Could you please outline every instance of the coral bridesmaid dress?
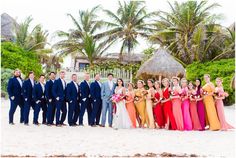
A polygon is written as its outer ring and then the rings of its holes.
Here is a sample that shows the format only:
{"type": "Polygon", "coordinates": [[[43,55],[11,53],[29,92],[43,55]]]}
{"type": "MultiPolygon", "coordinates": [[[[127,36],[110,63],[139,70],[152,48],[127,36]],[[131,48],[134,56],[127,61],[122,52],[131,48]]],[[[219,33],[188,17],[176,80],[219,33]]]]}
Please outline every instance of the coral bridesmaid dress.
{"type": "MultiPolygon", "coordinates": [[[[221,129],[221,127],[217,114],[215,106],[215,103],[213,97],[214,96],[208,95],[207,94],[205,95],[203,100],[206,108],[206,111],[209,123],[210,129],[211,130],[217,130],[221,129]]],[[[206,93],[210,93],[214,92],[214,89],[208,84],[212,84],[212,83],[208,83],[202,87],[203,91],[208,92],[206,93]]]]}
{"type": "MultiPolygon", "coordinates": [[[[234,128],[234,127],[227,123],[225,118],[224,111],[224,104],[222,99],[217,99],[215,100],[217,112],[221,126],[221,130],[235,129],[234,128]]],[[[222,87],[217,87],[217,91],[219,96],[224,93],[224,91],[222,87]]]]}
{"type": "MultiPolygon", "coordinates": [[[[184,127],[185,130],[192,130],[192,122],[190,114],[190,108],[189,110],[190,106],[190,103],[188,98],[187,98],[183,100],[182,103],[182,111],[183,115],[184,127]]],[[[188,89],[187,87],[183,88],[182,91],[181,96],[185,97],[186,95],[187,97],[188,89]]]]}
{"type": "Polygon", "coordinates": [[[136,112],[134,102],[134,97],[131,92],[127,92],[126,101],[126,108],[128,112],[130,119],[132,123],[133,128],[136,128],[136,112]]]}
{"type": "Polygon", "coordinates": [[[163,100],[164,98],[163,107],[165,122],[165,126],[169,120],[170,129],[175,130],[177,129],[175,119],[173,115],[172,108],[172,103],[170,99],[170,96],[168,88],[164,89],[163,90],[163,100]]]}
{"type": "Polygon", "coordinates": [[[155,128],[154,120],[153,113],[153,103],[151,91],[152,90],[148,90],[148,93],[146,99],[146,108],[148,119],[148,127],[153,129],[154,128],[155,128]]]}
{"type": "MultiPolygon", "coordinates": [[[[161,129],[162,128],[163,128],[165,124],[164,121],[163,107],[161,103],[161,102],[157,103],[153,108],[153,112],[155,121],[161,129]]],[[[160,101],[160,95],[157,91],[155,94],[155,97],[157,99],[155,100],[160,101]]]]}
{"type": "Polygon", "coordinates": [[[192,121],[193,129],[194,130],[202,130],[202,129],[198,115],[197,109],[196,94],[190,93],[190,112],[192,121]]]}
{"type": "Polygon", "coordinates": [[[197,110],[199,119],[201,126],[201,130],[205,130],[206,123],[205,116],[205,109],[202,98],[201,93],[202,95],[202,89],[198,89],[200,90],[197,89],[197,92],[196,95],[198,99],[197,102],[197,110]]]}
{"type": "Polygon", "coordinates": [[[179,93],[175,90],[174,90],[170,93],[172,93],[172,102],[173,114],[176,122],[177,130],[184,130],[183,117],[181,106],[182,102],[180,98],[180,97],[179,93]]]}

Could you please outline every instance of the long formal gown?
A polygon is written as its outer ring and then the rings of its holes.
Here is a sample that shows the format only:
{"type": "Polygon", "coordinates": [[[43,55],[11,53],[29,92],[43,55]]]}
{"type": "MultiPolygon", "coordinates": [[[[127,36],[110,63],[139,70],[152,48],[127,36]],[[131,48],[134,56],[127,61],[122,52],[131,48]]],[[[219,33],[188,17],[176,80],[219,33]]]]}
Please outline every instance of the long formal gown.
{"type": "MultiPolygon", "coordinates": [[[[218,116],[221,126],[221,130],[235,129],[234,128],[234,127],[227,123],[226,118],[225,120],[224,108],[224,104],[222,99],[215,99],[216,107],[218,116]]],[[[220,94],[225,92],[224,91],[222,87],[218,88],[220,87],[217,87],[218,90],[216,91],[220,94]]]]}
{"type": "MultiPolygon", "coordinates": [[[[153,108],[154,119],[156,123],[157,123],[160,128],[163,128],[165,124],[164,120],[163,107],[161,103],[162,102],[160,102],[156,104],[153,108]]],[[[157,91],[155,94],[155,98],[159,101],[160,99],[160,95],[157,91]]]]}
{"type": "MultiPolygon", "coordinates": [[[[215,106],[215,102],[214,101],[213,96],[209,95],[205,95],[203,100],[206,108],[206,111],[209,123],[210,129],[211,130],[217,130],[221,129],[221,127],[217,114],[215,106]]],[[[201,88],[205,91],[209,93],[214,92],[214,90],[209,84],[209,83],[205,85],[201,88]]]]}
{"type": "Polygon", "coordinates": [[[146,109],[148,117],[148,127],[151,128],[155,128],[154,120],[153,113],[153,102],[151,96],[152,98],[151,92],[149,89],[148,92],[146,99],[146,109]]]}
{"type": "MultiPolygon", "coordinates": [[[[197,108],[197,104],[196,100],[190,100],[190,112],[192,121],[193,129],[194,130],[202,130],[202,129],[198,115],[197,108]]],[[[192,94],[194,99],[195,95],[192,94]]]]}
{"type": "MultiPolygon", "coordinates": [[[[192,130],[192,122],[190,114],[190,102],[188,98],[187,98],[183,100],[182,103],[182,111],[183,115],[184,127],[185,130],[192,130]]],[[[188,88],[186,87],[184,88],[182,88],[182,94],[180,95],[185,96],[187,95],[188,88]]]]}
{"type": "MultiPolygon", "coordinates": [[[[132,124],[127,111],[126,108],[125,104],[125,100],[124,99],[116,103],[116,112],[113,116],[113,128],[117,129],[126,128],[131,128],[132,126],[132,124]]],[[[118,94],[122,94],[122,89],[118,89],[120,90],[115,90],[115,93],[118,94]]]]}
{"type": "Polygon", "coordinates": [[[199,119],[201,126],[201,130],[205,130],[206,123],[205,116],[205,109],[202,98],[201,94],[202,90],[203,89],[199,89],[198,91],[197,89],[197,93],[196,95],[198,96],[199,100],[197,102],[197,111],[199,119]]]}
{"type": "Polygon", "coordinates": [[[172,98],[172,102],[173,114],[176,122],[177,130],[184,130],[183,117],[181,106],[182,102],[180,98],[180,94],[175,90],[173,90],[172,93],[173,97],[172,98]]]}
{"type": "Polygon", "coordinates": [[[141,125],[144,126],[146,122],[147,118],[146,109],[146,104],[145,95],[142,94],[143,90],[138,89],[136,90],[135,91],[135,97],[136,97],[140,100],[137,102],[135,102],[135,107],[140,117],[141,121],[141,125]]]}
{"type": "Polygon", "coordinates": [[[127,92],[126,101],[126,108],[128,112],[130,119],[132,123],[133,128],[136,128],[136,112],[134,102],[134,96],[131,94],[133,93],[127,92]]]}
{"type": "MultiPolygon", "coordinates": [[[[169,119],[169,121],[170,129],[175,130],[177,129],[175,119],[173,115],[172,108],[172,104],[171,100],[167,100],[169,101],[163,102],[163,107],[165,122],[166,125],[169,119]]],[[[167,88],[163,90],[163,97],[164,99],[168,99],[170,98],[170,94],[169,93],[168,88],[167,88]]]]}

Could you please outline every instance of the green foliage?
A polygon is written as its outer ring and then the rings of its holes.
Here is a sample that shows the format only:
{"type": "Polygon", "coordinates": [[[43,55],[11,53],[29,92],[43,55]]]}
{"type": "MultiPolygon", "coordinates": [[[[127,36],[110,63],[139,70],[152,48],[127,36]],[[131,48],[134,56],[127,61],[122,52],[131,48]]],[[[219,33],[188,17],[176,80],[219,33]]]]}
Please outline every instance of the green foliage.
{"type": "Polygon", "coordinates": [[[230,86],[232,77],[234,76],[235,70],[235,59],[231,59],[233,58],[229,59],[224,59],[217,61],[202,63],[196,62],[187,66],[187,79],[191,81],[195,81],[196,78],[198,78],[202,79],[204,85],[204,83],[203,78],[204,74],[210,74],[212,83],[215,83],[215,79],[218,77],[222,78],[223,82],[224,90],[229,93],[229,97],[228,97],[224,100],[226,105],[229,105],[234,103],[235,101],[235,92],[230,86]]]}
{"type": "Polygon", "coordinates": [[[1,92],[2,90],[1,95],[2,97],[6,96],[7,92],[6,94],[7,90],[7,84],[10,77],[12,77],[12,74],[13,70],[12,69],[8,69],[7,67],[7,69],[3,68],[1,70],[1,92]]]}
{"type": "Polygon", "coordinates": [[[42,67],[40,63],[39,59],[35,53],[30,51],[30,52],[25,51],[15,44],[10,42],[4,42],[2,43],[1,44],[1,66],[2,68],[6,68],[13,69],[13,70],[17,68],[21,70],[23,74],[28,74],[29,71],[34,71],[37,78],[42,72],[42,67]]]}
{"type": "Polygon", "coordinates": [[[143,63],[149,59],[150,58],[151,58],[154,53],[155,49],[156,48],[151,47],[149,48],[148,48],[143,51],[144,55],[145,55],[143,61],[142,59],[142,63],[143,63]]]}

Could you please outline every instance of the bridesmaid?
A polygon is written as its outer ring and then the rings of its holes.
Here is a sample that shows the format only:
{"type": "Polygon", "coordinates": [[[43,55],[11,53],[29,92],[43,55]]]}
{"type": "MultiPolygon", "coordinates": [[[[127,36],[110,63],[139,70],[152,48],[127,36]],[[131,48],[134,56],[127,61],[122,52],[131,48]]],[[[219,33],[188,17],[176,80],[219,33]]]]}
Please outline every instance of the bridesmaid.
{"type": "Polygon", "coordinates": [[[217,130],[221,129],[221,127],[217,114],[215,106],[215,102],[214,101],[213,96],[215,89],[214,85],[210,80],[210,76],[209,74],[205,74],[204,77],[204,81],[205,79],[206,84],[202,87],[204,96],[203,100],[206,108],[206,111],[209,122],[210,130],[217,130]]]}
{"type": "Polygon", "coordinates": [[[144,126],[146,122],[147,115],[146,114],[146,102],[145,97],[147,93],[147,92],[144,88],[144,82],[142,80],[138,80],[137,83],[137,89],[135,91],[135,95],[134,99],[135,99],[134,103],[139,116],[140,116],[141,122],[140,127],[143,128],[144,128],[144,126]]]}
{"type": "Polygon", "coordinates": [[[169,90],[170,92],[170,88],[169,85],[170,87],[169,79],[165,78],[162,81],[163,87],[164,85],[163,94],[163,100],[162,98],[163,107],[165,122],[165,128],[168,129],[176,130],[177,129],[175,120],[173,115],[172,108],[172,104],[170,99],[170,95],[169,90]]]}
{"type": "Polygon", "coordinates": [[[183,117],[181,106],[182,102],[180,97],[181,91],[181,87],[179,85],[179,79],[178,77],[174,77],[172,78],[173,86],[171,93],[173,95],[171,96],[173,109],[173,114],[175,118],[177,129],[178,130],[184,130],[183,117]]]}
{"type": "Polygon", "coordinates": [[[132,83],[128,83],[128,86],[126,94],[126,108],[128,112],[130,119],[132,123],[132,127],[135,128],[136,128],[136,112],[134,104],[134,92],[133,87],[134,87],[132,83]]]}
{"type": "Polygon", "coordinates": [[[199,119],[197,109],[197,103],[196,101],[197,97],[196,93],[197,95],[196,91],[193,86],[192,82],[189,82],[189,94],[190,98],[189,96],[190,102],[190,112],[192,120],[193,128],[193,130],[200,130],[202,129],[199,119]]]}
{"type": "Polygon", "coordinates": [[[188,89],[187,85],[188,87],[187,80],[184,78],[182,78],[181,81],[182,93],[181,91],[182,103],[182,111],[183,115],[184,127],[185,130],[192,130],[192,122],[189,109],[190,104],[188,94],[188,89]]]}
{"type": "Polygon", "coordinates": [[[161,87],[161,85],[159,81],[156,81],[155,84],[156,93],[155,94],[155,100],[153,110],[154,117],[156,124],[157,122],[156,128],[164,128],[164,120],[163,107],[161,103],[161,100],[163,96],[162,91],[160,87],[161,87]]]}
{"type": "Polygon", "coordinates": [[[201,130],[205,130],[206,123],[204,122],[206,122],[205,117],[205,107],[204,107],[202,95],[203,91],[201,87],[201,79],[196,79],[196,83],[195,81],[196,87],[196,94],[197,100],[196,98],[197,104],[197,110],[199,119],[201,126],[201,130]]]}
{"type": "Polygon", "coordinates": [[[224,106],[223,99],[228,96],[228,93],[224,92],[223,86],[222,83],[222,79],[220,78],[216,78],[216,83],[217,87],[215,89],[216,97],[215,95],[215,100],[217,112],[221,126],[221,130],[224,130],[233,129],[234,127],[227,123],[225,117],[224,110],[224,106]]]}
{"type": "Polygon", "coordinates": [[[147,92],[148,92],[147,96],[146,97],[146,108],[148,119],[148,127],[152,129],[156,128],[155,127],[153,113],[153,102],[155,93],[154,84],[153,86],[154,82],[152,79],[148,79],[147,82],[147,84],[149,88],[147,92]]]}

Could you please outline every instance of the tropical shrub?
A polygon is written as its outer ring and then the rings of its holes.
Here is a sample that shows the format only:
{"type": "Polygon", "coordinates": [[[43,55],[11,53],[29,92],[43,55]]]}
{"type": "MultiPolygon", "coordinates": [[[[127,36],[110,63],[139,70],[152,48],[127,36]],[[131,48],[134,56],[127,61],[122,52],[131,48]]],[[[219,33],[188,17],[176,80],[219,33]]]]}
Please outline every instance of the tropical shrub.
{"type": "MultiPolygon", "coordinates": [[[[232,59],[224,59],[217,61],[202,63],[196,62],[187,66],[186,71],[187,69],[186,76],[187,74],[187,79],[191,81],[195,81],[196,78],[199,78],[203,80],[203,79],[204,74],[210,74],[211,78],[211,80],[215,85],[215,79],[218,77],[222,78],[223,82],[224,90],[228,92],[229,93],[229,97],[227,97],[224,101],[226,105],[230,105],[234,103],[235,101],[235,91],[230,87],[231,83],[231,79],[233,78],[235,71],[235,59],[231,58],[232,59]]],[[[203,85],[205,82],[203,81],[203,85]]]]}
{"type": "Polygon", "coordinates": [[[40,63],[39,59],[35,53],[30,51],[29,52],[25,51],[21,48],[15,44],[10,42],[3,42],[1,45],[1,67],[4,68],[8,68],[13,70],[17,68],[21,70],[23,74],[28,74],[29,71],[34,71],[37,78],[42,72],[42,67],[40,63]]]}

